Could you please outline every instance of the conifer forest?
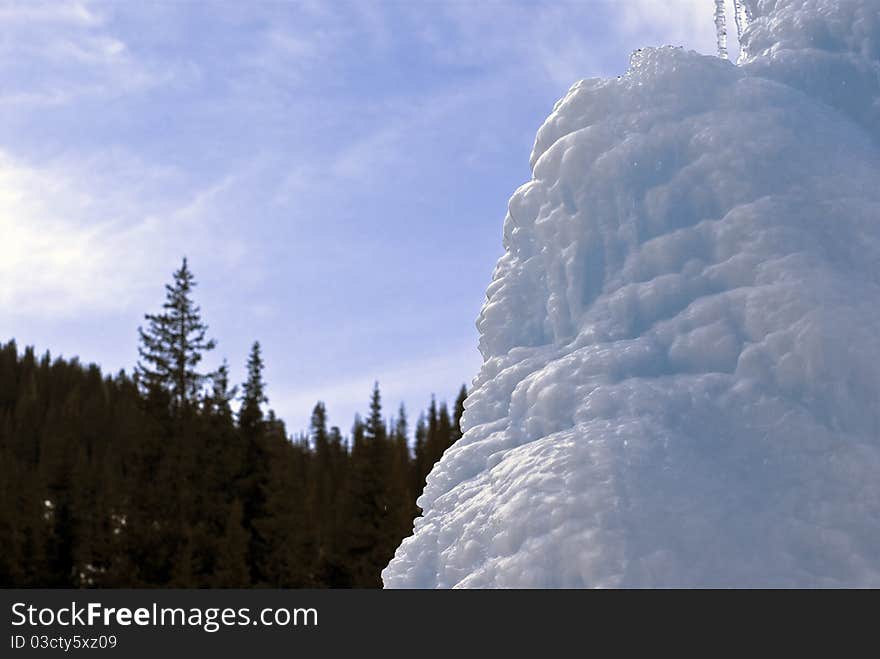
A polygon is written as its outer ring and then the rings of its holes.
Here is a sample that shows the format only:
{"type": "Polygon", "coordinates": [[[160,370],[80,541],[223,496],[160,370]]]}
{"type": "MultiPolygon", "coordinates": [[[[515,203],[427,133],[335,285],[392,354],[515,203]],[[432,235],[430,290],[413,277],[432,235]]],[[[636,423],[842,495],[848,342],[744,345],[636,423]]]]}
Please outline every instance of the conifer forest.
{"type": "Polygon", "coordinates": [[[426,476],[448,446],[460,437],[465,390],[462,386],[452,409],[432,399],[426,411],[417,417],[412,434],[404,407],[389,414],[383,408],[379,385],[365,395],[369,413],[355,417],[351,428],[328,427],[326,404],[315,404],[308,433],[293,437],[271,410],[260,344],[255,341],[248,357],[246,382],[232,384],[226,363],[212,373],[201,369],[204,355],[216,347],[195,300],[195,278],[185,259],[166,288],[166,301],[159,312],[147,315],[138,331],[139,359],[132,373],[107,374],[76,359],[56,359],[11,341],[0,345],[0,567],[1,587],[381,588],[380,574],[403,538],[411,534],[426,476]]]}

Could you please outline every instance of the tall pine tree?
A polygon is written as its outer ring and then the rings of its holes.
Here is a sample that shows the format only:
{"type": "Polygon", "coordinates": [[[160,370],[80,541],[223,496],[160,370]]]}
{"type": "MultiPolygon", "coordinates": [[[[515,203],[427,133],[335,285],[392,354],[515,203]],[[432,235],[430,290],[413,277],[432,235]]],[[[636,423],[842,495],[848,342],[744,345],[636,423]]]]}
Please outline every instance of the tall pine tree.
{"type": "Polygon", "coordinates": [[[215,340],[206,338],[208,326],[202,322],[200,309],[191,298],[196,282],[185,257],[181,267],[173,273],[173,282],[166,286],[166,299],[161,313],[144,315],[148,326],[139,328],[140,343],[137,373],[141,384],[147,394],[152,396],[162,391],[168,395],[173,406],[180,409],[194,403],[206,376],[197,370],[205,352],[212,350],[216,344],[215,340]]]}
{"type": "Polygon", "coordinates": [[[269,402],[266,393],[266,387],[263,377],[264,363],[262,357],[260,343],[257,341],[253,343],[247,364],[247,379],[242,388],[241,408],[239,414],[239,423],[242,429],[248,431],[256,430],[263,422],[262,404],[269,402]]]}

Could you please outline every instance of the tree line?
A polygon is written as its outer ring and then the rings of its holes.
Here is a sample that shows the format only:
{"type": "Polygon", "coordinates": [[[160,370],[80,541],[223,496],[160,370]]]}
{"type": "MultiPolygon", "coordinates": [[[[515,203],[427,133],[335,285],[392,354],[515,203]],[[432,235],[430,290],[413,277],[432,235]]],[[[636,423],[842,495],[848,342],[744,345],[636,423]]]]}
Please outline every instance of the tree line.
{"type": "Polygon", "coordinates": [[[196,283],[185,259],[167,287],[162,311],[147,315],[139,333],[139,360],[133,374],[104,375],[97,366],[37,355],[32,347],[21,351],[13,340],[0,348],[0,587],[381,587],[380,573],[420,512],[416,503],[431,467],[460,435],[465,389],[460,390],[453,411],[433,400],[415,424],[412,443],[403,405],[392,419],[384,416],[378,383],[372,391],[367,417],[356,416],[349,435],[328,424],[325,404],[314,406],[309,433],[290,438],[283,422],[269,409],[260,344],[255,341],[247,361],[246,381],[231,387],[227,363],[211,374],[199,369],[204,355],[215,347],[192,296],[196,283]]]}

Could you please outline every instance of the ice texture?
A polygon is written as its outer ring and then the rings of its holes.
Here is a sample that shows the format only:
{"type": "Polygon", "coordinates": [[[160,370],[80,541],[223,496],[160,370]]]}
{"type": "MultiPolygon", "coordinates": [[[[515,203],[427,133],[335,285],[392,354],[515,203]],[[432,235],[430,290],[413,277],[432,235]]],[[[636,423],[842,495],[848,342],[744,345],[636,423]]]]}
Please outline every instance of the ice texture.
{"type": "Polygon", "coordinates": [[[737,37],[739,42],[742,42],[744,31],[750,21],[750,15],[748,7],[745,3],[745,0],[734,0],[734,18],[737,30],[737,37]]]}
{"type": "Polygon", "coordinates": [[[715,6],[714,19],[716,30],[717,52],[718,56],[723,59],[728,59],[727,38],[727,32],[725,10],[725,0],[715,0],[715,6]]]}
{"type": "Polygon", "coordinates": [[[636,51],[625,76],[580,81],[561,99],[538,132],[531,158],[533,177],[512,196],[503,229],[504,253],[497,264],[478,323],[483,364],[465,405],[464,434],[433,470],[418,505],[425,511],[382,575],[387,587],[733,587],[880,586],[880,93],[880,11],[876,0],[751,0],[740,64],[671,47],[636,51]]]}

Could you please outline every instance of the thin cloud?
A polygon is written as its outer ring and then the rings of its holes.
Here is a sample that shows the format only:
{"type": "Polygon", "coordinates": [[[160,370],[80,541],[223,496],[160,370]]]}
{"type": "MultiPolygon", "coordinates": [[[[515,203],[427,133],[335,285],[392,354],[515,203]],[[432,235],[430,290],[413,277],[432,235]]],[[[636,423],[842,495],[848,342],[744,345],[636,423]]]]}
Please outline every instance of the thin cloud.
{"type": "Polygon", "coordinates": [[[238,239],[228,233],[215,241],[207,237],[218,234],[212,224],[231,194],[237,194],[233,176],[193,193],[179,192],[177,199],[157,199],[157,192],[173,185],[176,173],[162,168],[153,168],[117,153],[71,163],[62,160],[39,166],[18,161],[6,154],[0,154],[0,291],[0,305],[8,315],[60,318],[96,311],[119,312],[143,303],[146,294],[157,286],[183,252],[205,255],[206,260],[234,265],[239,263],[245,251],[238,239]]]}
{"type": "Polygon", "coordinates": [[[70,2],[51,0],[30,0],[26,2],[13,0],[7,0],[0,4],[0,22],[9,24],[18,23],[32,24],[38,22],[93,27],[103,23],[103,18],[86,4],[81,2],[70,2]]]}
{"type": "Polygon", "coordinates": [[[142,92],[168,83],[176,77],[172,68],[155,65],[131,51],[124,39],[113,33],[109,21],[90,4],[68,1],[0,4],[0,29],[5,33],[0,48],[0,67],[6,72],[0,105],[5,111],[13,110],[18,102],[26,109],[40,105],[52,106],[71,103],[81,97],[114,96],[142,92]]]}

